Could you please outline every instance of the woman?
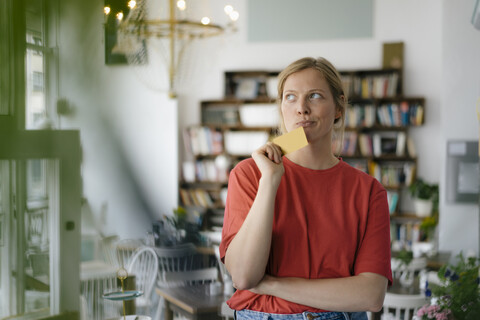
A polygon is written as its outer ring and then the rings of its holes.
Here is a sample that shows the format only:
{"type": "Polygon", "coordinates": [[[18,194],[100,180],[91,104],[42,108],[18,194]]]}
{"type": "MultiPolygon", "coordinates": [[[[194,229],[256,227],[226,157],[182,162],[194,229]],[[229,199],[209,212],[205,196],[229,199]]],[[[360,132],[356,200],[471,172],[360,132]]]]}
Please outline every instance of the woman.
{"type": "Polygon", "coordinates": [[[237,319],[366,319],[366,311],[379,311],[382,307],[387,285],[391,283],[389,215],[386,192],[382,185],[372,177],[350,166],[332,153],[332,134],[343,135],[345,111],[347,100],[339,74],[330,62],[322,58],[304,58],[290,64],[279,76],[278,93],[283,129],[286,133],[302,125],[307,136],[308,146],[283,156],[280,147],[270,142],[252,153],[252,158],[240,162],[230,173],[224,224],[220,252],[237,290],[227,304],[236,311],[237,319]]]}

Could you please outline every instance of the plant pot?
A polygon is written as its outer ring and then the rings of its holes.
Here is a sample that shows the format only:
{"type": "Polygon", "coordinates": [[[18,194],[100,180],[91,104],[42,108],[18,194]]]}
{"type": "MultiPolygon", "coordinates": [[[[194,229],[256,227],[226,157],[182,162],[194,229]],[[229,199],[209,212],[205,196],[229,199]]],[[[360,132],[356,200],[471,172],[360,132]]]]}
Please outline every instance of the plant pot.
{"type": "Polygon", "coordinates": [[[433,204],[432,200],[419,199],[417,198],[415,199],[414,200],[414,206],[416,215],[420,217],[426,217],[430,216],[432,212],[433,204]]]}

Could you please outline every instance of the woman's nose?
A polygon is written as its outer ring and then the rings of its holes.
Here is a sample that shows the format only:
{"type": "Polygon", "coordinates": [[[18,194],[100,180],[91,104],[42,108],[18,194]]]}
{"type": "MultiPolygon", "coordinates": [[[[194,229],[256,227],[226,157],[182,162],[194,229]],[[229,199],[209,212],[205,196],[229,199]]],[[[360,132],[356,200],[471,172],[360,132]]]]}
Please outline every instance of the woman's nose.
{"type": "Polygon", "coordinates": [[[308,114],[310,113],[310,109],[307,100],[302,100],[298,105],[297,109],[297,113],[300,114],[308,114]]]}

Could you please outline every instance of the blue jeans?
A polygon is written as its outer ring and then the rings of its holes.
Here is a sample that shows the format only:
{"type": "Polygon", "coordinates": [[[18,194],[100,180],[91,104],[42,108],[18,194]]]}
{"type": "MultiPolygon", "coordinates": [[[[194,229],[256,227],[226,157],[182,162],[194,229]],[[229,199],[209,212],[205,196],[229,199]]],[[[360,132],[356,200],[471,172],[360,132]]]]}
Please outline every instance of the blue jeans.
{"type": "Polygon", "coordinates": [[[273,314],[243,309],[245,310],[235,311],[235,319],[238,320],[367,320],[366,312],[321,312],[323,313],[306,312],[294,314],[273,314]]]}

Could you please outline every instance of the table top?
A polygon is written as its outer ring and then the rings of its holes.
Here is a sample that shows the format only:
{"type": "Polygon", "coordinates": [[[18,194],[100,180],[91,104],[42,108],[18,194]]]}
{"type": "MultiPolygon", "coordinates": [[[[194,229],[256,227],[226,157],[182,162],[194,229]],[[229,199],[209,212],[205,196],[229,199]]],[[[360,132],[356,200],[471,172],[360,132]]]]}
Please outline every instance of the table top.
{"type": "Polygon", "coordinates": [[[102,261],[96,260],[92,261],[87,261],[81,262],[80,269],[80,277],[81,281],[114,277],[116,277],[117,271],[119,269],[102,261]]]}
{"type": "Polygon", "coordinates": [[[387,290],[387,292],[397,294],[398,294],[418,295],[422,294],[419,284],[419,277],[415,276],[414,280],[412,285],[408,287],[402,286],[399,279],[394,277],[392,286],[390,286],[387,290]]]}
{"type": "Polygon", "coordinates": [[[217,313],[221,305],[227,298],[223,296],[223,289],[221,294],[217,295],[210,295],[209,284],[203,284],[199,285],[193,285],[181,287],[165,288],[156,287],[156,293],[164,298],[171,303],[192,314],[213,313],[217,313]]]}

